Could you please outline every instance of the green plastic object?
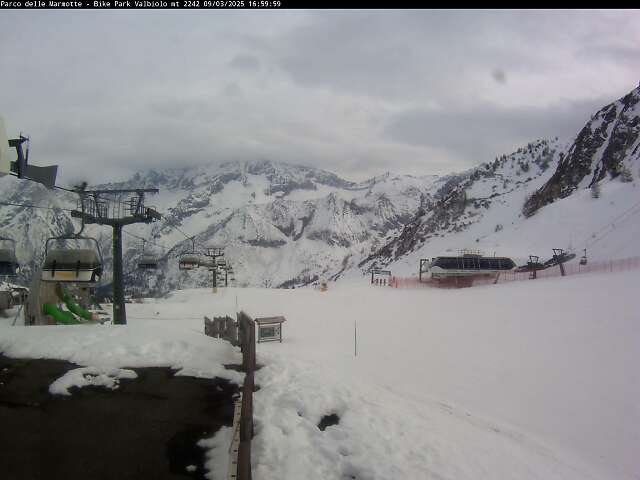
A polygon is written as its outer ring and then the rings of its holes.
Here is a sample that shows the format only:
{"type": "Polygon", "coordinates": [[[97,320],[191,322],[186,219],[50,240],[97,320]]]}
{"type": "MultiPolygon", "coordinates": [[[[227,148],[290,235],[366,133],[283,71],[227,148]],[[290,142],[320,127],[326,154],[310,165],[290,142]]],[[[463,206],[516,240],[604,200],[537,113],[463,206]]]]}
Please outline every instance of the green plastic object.
{"type": "Polygon", "coordinates": [[[67,289],[65,287],[62,291],[63,295],[62,298],[70,312],[74,314],[87,320],[92,320],[92,316],[91,313],[79,306],[74,302],[72,298],[69,294],[67,289]]]}
{"type": "Polygon", "coordinates": [[[69,312],[65,312],[57,308],[57,306],[50,304],[43,304],[42,310],[45,315],[50,315],[57,323],[67,325],[71,325],[82,324],[74,315],[69,312]]]}

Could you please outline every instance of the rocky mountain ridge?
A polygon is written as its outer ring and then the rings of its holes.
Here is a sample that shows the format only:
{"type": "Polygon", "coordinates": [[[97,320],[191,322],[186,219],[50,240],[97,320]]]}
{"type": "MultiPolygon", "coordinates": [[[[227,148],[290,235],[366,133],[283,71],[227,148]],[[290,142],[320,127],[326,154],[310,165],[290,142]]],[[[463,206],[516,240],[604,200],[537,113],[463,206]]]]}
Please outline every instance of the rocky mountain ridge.
{"type": "Polygon", "coordinates": [[[622,180],[630,180],[632,176],[631,170],[640,157],[640,86],[624,97],[604,107],[594,114],[578,134],[576,139],[566,152],[561,152],[557,169],[553,176],[537,191],[529,198],[523,207],[523,213],[527,216],[531,216],[543,206],[570,195],[579,188],[591,187],[608,176],[615,178],[622,175],[622,180]]]}

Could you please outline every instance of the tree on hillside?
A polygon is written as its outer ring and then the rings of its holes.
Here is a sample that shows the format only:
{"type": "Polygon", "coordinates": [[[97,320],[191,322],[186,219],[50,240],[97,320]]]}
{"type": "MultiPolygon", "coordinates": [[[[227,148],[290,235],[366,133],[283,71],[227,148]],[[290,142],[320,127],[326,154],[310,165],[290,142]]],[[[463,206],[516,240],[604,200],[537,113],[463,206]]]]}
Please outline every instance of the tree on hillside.
{"type": "Polygon", "coordinates": [[[621,181],[626,183],[634,181],[633,180],[633,176],[630,170],[630,169],[625,166],[621,166],[619,170],[620,178],[621,181]]]}

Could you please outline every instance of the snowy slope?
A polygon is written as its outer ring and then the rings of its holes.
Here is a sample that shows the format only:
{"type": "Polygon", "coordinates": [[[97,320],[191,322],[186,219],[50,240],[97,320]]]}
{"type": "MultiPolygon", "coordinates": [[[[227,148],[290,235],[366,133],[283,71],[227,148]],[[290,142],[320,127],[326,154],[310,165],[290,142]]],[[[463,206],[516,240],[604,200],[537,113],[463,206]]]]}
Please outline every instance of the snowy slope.
{"type": "Polygon", "coordinates": [[[255,377],[260,386],[254,397],[256,429],[252,450],[255,479],[285,479],[334,480],[353,477],[377,480],[396,478],[505,479],[634,479],[638,471],[640,378],[635,364],[640,337],[635,296],[640,273],[634,271],[616,274],[596,274],[457,290],[405,290],[369,286],[366,282],[333,284],[326,293],[313,289],[230,289],[214,295],[208,290],[183,290],[162,301],[128,305],[128,326],[16,327],[0,324],[0,351],[12,356],[63,358],[91,367],[114,368],[169,364],[195,376],[235,375],[219,368],[231,358],[237,362],[237,350],[202,335],[202,315],[232,314],[240,307],[254,316],[284,315],[283,343],[258,343],[257,358],[262,366],[255,377]],[[340,422],[322,431],[316,426],[324,415],[337,414],[340,422]],[[357,324],[357,352],[354,356],[354,320],[357,324]]]}
{"type": "MultiPolygon", "coordinates": [[[[458,249],[469,248],[476,249],[486,247],[485,237],[495,233],[497,238],[501,238],[506,227],[514,224],[522,218],[520,207],[528,196],[547,181],[553,172],[564,146],[557,141],[539,140],[509,155],[503,155],[488,163],[451,177],[441,184],[430,199],[426,201],[416,215],[404,228],[401,234],[358,265],[363,270],[373,267],[395,265],[395,261],[415,258],[414,252],[431,257],[446,251],[457,253],[458,249]]],[[[418,271],[414,265],[413,271],[418,271]]]]}
{"type": "MultiPolygon", "coordinates": [[[[607,260],[640,256],[640,246],[636,239],[640,237],[640,181],[624,183],[614,180],[604,182],[600,198],[593,198],[589,189],[583,189],[542,209],[531,218],[524,217],[512,208],[511,203],[497,204],[483,214],[483,221],[469,225],[466,229],[441,236],[435,235],[419,247],[394,261],[378,262],[387,266],[396,276],[417,276],[420,258],[430,258],[440,255],[457,255],[462,249],[477,249],[488,255],[504,255],[512,257],[519,264],[526,262],[529,255],[537,255],[542,259],[551,258],[554,248],[562,248],[581,257],[585,248],[590,260],[607,260]]],[[[362,273],[355,270],[349,273],[349,277],[359,277],[362,273]]],[[[524,200],[527,190],[518,193],[518,199],[524,200]]],[[[512,193],[512,201],[517,201],[512,193]]]]}
{"type": "MultiPolygon", "coordinates": [[[[323,293],[313,290],[238,290],[220,300],[215,312],[234,311],[236,295],[239,307],[258,316],[285,315],[284,344],[258,344],[258,361],[266,366],[257,373],[261,389],[256,395],[255,473],[262,479],[291,478],[437,478],[466,479],[571,478],[632,479],[640,468],[636,453],[640,447],[638,399],[640,395],[640,378],[633,366],[640,339],[634,296],[639,272],[545,280],[461,290],[400,290],[343,282],[323,293]],[[322,432],[315,426],[323,415],[338,413],[341,423],[322,432]],[[354,319],[357,323],[358,355],[354,357],[354,319]]],[[[192,298],[195,293],[185,292],[179,295],[192,298]]]]}

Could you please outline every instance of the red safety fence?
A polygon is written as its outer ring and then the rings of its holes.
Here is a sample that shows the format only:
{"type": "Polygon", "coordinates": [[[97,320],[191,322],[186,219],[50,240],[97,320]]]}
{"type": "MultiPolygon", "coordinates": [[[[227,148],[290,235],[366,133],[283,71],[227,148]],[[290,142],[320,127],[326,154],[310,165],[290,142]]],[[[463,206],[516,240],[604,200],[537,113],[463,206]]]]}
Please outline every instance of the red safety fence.
{"type": "MultiPolygon", "coordinates": [[[[486,276],[458,277],[452,277],[440,281],[432,280],[428,273],[424,274],[421,283],[418,277],[391,277],[388,287],[395,288],[423,288],[427,287],[450,288],[458,288],[497,283],[506,283],[515,281],[530,280],[530,272],[518,272],[511,271],[501,273],[498,278],[486,276]]],[[[590,273],[618,272],[636,269],[640,269],[640,256],[622,259],[602,261],[591,261],[585,265],[580,265],[578,261],[563,264],[566,276],[590,273]]],[[[559,265],[535,272],[537,279],[550,278],[563,276],[559,265]]]]}

